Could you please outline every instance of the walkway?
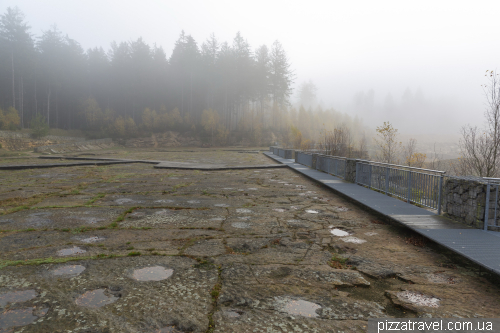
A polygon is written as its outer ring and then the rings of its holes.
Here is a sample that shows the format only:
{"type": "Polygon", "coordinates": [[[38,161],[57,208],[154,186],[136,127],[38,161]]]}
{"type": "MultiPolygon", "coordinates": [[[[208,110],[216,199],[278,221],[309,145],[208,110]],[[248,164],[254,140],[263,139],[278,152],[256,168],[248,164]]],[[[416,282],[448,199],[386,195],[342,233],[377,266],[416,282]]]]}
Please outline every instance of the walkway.
{"type": "Polygon", "coordinates": [[[461,224],[422,208],[413,205],[353,183],[347,182],[339,178],[323,172],[311,169],[290,159],[284,159],[267,151],[265,155],[318,182],[330,188],[339,194],[377,214],[381,215],[407,227],[443,246],[467,258],[490,271],[500,274],[500,233],[469,228],[461,224]]]}

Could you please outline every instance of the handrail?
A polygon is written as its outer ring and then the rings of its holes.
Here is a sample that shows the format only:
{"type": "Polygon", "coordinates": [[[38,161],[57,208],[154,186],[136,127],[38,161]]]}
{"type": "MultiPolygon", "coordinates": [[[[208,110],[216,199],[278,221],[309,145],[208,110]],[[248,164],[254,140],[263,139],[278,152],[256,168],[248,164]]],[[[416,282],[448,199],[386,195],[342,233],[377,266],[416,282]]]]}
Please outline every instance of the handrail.
{"type": "Polygon", "coordinates": [[[428,171],[436,173],[446,174],[446,171],[440,171],[428,169],[412,167],[401,165],[392,164],[380,162],[378,162],[366,160],[357,159],[356,161],[359,162],[365,162],[373,164],[378,164],[388,166],[392,166],[404,168],[409,169],[419,170],[428,171]]]}

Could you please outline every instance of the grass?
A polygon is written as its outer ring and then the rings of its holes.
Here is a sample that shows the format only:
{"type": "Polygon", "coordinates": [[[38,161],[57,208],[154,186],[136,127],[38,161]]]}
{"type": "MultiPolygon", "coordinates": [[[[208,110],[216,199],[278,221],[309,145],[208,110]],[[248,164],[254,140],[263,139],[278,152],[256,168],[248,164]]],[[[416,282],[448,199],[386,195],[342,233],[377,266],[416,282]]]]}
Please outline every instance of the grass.
{"type": "Polygon", "coordinates": [[[100,254],[95,256],[72,257],[66,258],[55,258],[55,259],[51,257],[47,258],[34,259],[20,260],[0,260],[0,269],[10,266],[37,265],[48,264],[63,263],[73,261],[87,260],[104,259],[112,258],[117,257],[121,257],[124,255],[110,255],[100,254]]]}
{"type": "Polygon", "coordinates": [[[96,201],[102,198],[104,198],[106,194],[102,193],[101,193],[99,194],[98,194],[85,203],[86,206],[90,206],[91,205],[96,201]]]}
{"type": "Polygon", "coordinates": [[[348,258],[344,258],[333,255],[331,259],[328,263],[328,265],[335,269],[350,269],[351,267],[351,265],[347,265],[348,258]]]}
{"type": "Polygon", "coordinates": [[[90,231],[94,230],[95,228],[85,226],[81,226],[81,227],[74,228],[72,231],[73,235],[74,234],[90,231]]]}
{"type": "Polygon", "coordinates": [[[213,333],[215,329],[215,323],[213,319],[213,315],[217,308],[218,300],[222,286],[222,270],[220,265],[218,268],[218,281],[214,286],[212,289],[210,294],[212,298],[212,310],[208,315],[209,325],[207,329],[206,333],[213,333]]]}
{"type": "Polygon", "coordinates": [[[134,210],[142,208],[143,207],[139,207],[135,206],[137,207],[132,207],[127,210],[118,216],[114,223],[123,221],[125,219],[126,215],[133,212],[134,210]]]}
{"type": "Polygon", "coordinates": [[[127,257],[128,256],[140,256],[141,254],[140,252],[135,251],[128,253],[127,257]]]}

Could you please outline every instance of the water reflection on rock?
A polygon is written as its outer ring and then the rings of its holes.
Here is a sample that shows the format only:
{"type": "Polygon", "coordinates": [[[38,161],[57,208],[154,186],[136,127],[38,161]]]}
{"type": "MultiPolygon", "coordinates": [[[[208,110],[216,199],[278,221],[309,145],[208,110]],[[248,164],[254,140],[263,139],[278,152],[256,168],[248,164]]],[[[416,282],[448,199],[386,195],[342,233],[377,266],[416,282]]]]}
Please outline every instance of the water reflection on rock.
{"type": "Polygon", "coordinates": [[[66,265],[52,270],[52,274],[56,276],[76,276],[82,273],[85,269],[85,267],[81,265],[66,265]]]}
{"type": "Polygon", "coordinates": [[[97,290],[88,291],[86,292],[78,298],[77,298],[75,302],[77,305],[92,308],[97,308],[113,303],[118,300],[118,297],[112,296],[105,293],[106,289],[95,289],[97,290]]]}
{"type": "Polygon", "coordinates": [[[35,290],[26,290],[22,291],[12,291],[0,294],[0,307],[4,307],[9,303],[25,302],[26,301],[34,298],[38,295],[37,294],[35,290]]]}
{"type": "Polygon", "coordinates": [[[28,308],[11,310],[4,311],[3,313],[0,313],[0,332],[13,332],[9,329],[20,326],[24,326],[32,323],[39,318],[33,315],[33,307],[28,308]]]}

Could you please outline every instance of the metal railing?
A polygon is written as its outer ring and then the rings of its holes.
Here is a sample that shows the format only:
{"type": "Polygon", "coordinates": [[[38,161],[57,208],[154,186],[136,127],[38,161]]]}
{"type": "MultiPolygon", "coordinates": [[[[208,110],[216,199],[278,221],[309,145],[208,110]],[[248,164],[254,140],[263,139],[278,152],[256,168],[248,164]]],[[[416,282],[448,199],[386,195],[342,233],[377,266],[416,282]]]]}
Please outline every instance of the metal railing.
{"type": "Polygon", "coordinates": [[[362,160],[358,160],[356,164],[356,183],[383,192],[387,195],[390,195],[401,198],[409,203],[413,203],[437,210],[439,215],[441,212],[441,207],[443,180],[445,172],[419,168],[362,160]]]}
{"type": "Polygon", "coordinates": [[[323,155],[318,155],[316,161],[316,169],[333,175],[345,179],[346,163],[346,158],[342,157],[323,155]]]}
{"type": "Polygon", "coordinates": [[[312,154],[310,154],[302,152],[296,152],[296,155],[297,163],[310,167],[312,167],[312,154]]]}
{"type": "Polygon", "coordinates": [[[500,178],[482,178],[487,181],[486,188],[485,208],[484,219],[484,230],[486,231],[490,228],[500,228],[499,222],[497,218],[499,214],[497,213],[499,206],[498,202],[499,196],[500,178]],[[491,203],[492,195],[494,200],[491,203]],[[493,218],[490,218],[492,212],[493,218]]]}

